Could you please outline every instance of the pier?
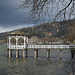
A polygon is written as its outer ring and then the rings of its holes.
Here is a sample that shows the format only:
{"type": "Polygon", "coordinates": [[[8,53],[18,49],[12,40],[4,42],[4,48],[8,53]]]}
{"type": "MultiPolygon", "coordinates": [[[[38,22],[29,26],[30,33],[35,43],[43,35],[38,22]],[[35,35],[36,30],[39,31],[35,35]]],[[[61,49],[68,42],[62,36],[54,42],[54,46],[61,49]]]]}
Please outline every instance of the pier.
{"type": "Polygon", "coordinates": [[[28,55],[28,51],[29,49],[34,50],[34,58],[38,58],[39,55],[38,54],[39,50],[41,50],[45,49],[46,51],[47,58],[50,58],[50,51],[53,50],[60,50],[60,61],[62,58],[62,50],[70,50],[71,52],[71,56],[73,59],[75,52],[75,45],[34,45],[36,44],[32,45],[29,45],[28,40],[28,38],[24,35],[26,34],[19,31],[16,31],[8,34],[7,43],[7,55],[10,59],[12,56],[12,51],[15,51],[16,53],[16,58],[19,58],[19,51],[22,51],[23,53],[23,58],[27,57],[28,55]]]}

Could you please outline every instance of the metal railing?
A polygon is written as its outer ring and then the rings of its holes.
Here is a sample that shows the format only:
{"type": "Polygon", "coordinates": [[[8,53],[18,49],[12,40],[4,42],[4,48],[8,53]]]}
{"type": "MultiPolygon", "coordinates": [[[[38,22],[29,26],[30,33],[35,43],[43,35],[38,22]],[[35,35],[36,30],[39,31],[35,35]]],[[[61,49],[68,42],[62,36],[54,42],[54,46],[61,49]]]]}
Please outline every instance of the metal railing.
{"type": "Polygon", "coordinates": [[[17,45],[19,46],[13,45],[12,45],[7,48],[12,49],[25,49],[26,47],[27,46],[21,45],[17,45]]]}
{"type": "Polygon", "coordinates": [[[20,44],[16,45],[10,44],[12,45],[8,46],[8,48],[13,49],[19,48],[17,49],[21,48],[19,49],[25,48],[34,49],[38,48],[36,49],[74,49],[75,47],[75,45],[25,45],[24,47],[24,44],[20,44]]]}
{"type": "Polygon", "coordinates": [[[59,49],[63,49],[67,48],[65,49],[73,48],[75,48],[70,46],[70,45],[28,45],[27,49],[28,48],[42,48],[40,49],[45,48],[52,49],[50,48],[54,49],[58,49],[59,47],[59,49]]]}

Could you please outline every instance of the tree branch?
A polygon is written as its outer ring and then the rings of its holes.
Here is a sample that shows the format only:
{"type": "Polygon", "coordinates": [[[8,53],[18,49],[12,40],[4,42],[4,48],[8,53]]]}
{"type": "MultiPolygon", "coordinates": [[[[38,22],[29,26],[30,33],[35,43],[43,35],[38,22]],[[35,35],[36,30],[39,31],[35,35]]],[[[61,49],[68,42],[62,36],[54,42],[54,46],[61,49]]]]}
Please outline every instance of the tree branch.
{"type": "Polygon", "coordinates": [[[59,11],[60,12],[56,15],[54,20],[56,20],[56,19],[58,16],[59,14],[60,16],[61,12],[65,10],[69,7],[73,0],[71,0],[66,7],[59,11]]]}

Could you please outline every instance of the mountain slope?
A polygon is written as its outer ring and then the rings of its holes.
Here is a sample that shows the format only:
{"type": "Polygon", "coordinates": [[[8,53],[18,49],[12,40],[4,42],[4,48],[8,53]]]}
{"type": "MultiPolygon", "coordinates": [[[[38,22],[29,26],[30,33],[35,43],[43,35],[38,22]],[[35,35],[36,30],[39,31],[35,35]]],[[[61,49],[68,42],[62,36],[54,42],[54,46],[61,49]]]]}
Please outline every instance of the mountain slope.
{"type": "MultiPolygon", "coordinates": [[[[45,37],[49,38],[54,37],[65,38],[73,42],[75,39],[75,20],[68,20],[68,21],[54,22],[50,23],[46,23],[35,26],[31,27],[25,28],[20,29],[20,31],[24,32],[28,34],[28,37],[34,36],[38,36],[40,38],[47,38],[45,37]]],[[[7,31],[6,33],[0,33],[0,40],[6,39],[6,35],[7,31]]]]}
{"type": "MultiPolygon", "coordinates": [[[[70,20],[68,21],[54,22],[50,23],[46,23],[42,24],[32,27],[20,29],[20,31],[22,31],[29,34],[29,37],[34,36],[38,36],[39,38],[46,37],[52,37],[50,36],[55,37],[60,37],[64,36],[65,37],[69,32],[70,34],[70,32],[73,27],[73,30],[75,29],[74,25],[75,27],[75,20],[70,20]]],[[[73,32],[73,31],[72,31],[72,32],[73,32]]]]}

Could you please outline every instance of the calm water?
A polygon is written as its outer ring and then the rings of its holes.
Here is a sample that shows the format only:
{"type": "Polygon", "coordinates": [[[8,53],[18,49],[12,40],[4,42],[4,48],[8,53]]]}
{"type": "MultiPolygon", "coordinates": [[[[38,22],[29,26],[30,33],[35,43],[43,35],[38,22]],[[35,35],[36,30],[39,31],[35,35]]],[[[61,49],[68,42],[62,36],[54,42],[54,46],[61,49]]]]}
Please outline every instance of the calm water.
{"type": "Polygon", "coordinates": [[[20,50],[20,58],[19,59],[15,59],[15,50],[13,53],[13,58],[9,59],[6,57],[6,49],[7,49],[6,45],[0,45],[0,75],[66,75],[66,71],[67,71],[70,64],[71,57],[70,53],[71,52],[66,50],[62,52],[62,57],[63,57],[61,61],[59,58],[59,50],[55,51],[51,51],[50,57],[52,57],[50,59],[46,59],[46,50],[41,50],[43,51],[39,50],[39,55],[38,59],[34,59],[33,57],[34,55],[34,51],[33,50],[29,50],[28,53],[28,57],[24,59],[22,57],[22,53],[20,50]]]}

